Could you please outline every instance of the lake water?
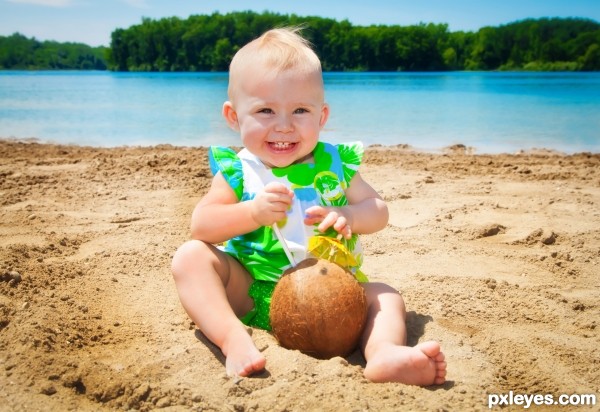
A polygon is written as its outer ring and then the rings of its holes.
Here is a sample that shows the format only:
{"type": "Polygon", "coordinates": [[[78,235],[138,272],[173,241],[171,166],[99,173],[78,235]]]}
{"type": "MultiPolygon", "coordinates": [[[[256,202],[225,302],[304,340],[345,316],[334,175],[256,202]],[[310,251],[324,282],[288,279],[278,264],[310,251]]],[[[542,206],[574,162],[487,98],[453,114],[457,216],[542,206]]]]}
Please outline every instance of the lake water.
{"type": "MultiPolygon", "coordinates": [[[[477,153],[515,152],[521,149],[544,148],[571,153],[585,151],[600,152],[600,73],[519,73],[462,72],[456,73],[325,73],[326,99],[331,107],[330,119],[321,137],[324,141],[335,142],[361,140],[366,144],[408,144],[418,149],[435,151],[453,144],[461,144],[474,147],[477,153]]],[[[150,145],[166,143],[185,146],[240,145],[238,136],[227,128],[221,117],[221,106],[226,97],[227,73],[149,73],[0,71],[0,137],[37,138],[43,141],[99,146],[150,145]]]]}

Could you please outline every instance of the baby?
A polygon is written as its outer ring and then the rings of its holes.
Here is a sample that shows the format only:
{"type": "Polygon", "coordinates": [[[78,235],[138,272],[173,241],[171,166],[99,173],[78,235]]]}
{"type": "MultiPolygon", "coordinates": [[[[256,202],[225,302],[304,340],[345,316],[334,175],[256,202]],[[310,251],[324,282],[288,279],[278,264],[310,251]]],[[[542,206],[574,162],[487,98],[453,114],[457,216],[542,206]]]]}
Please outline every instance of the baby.
{"type": "MultiPolygon", "coordinates": [[[[226,370],[229,375],[247,376],[265,369],[266,359],[257,348],[247,330],[246,325],[270,330],[269,307],[271,294],[281,274],[290,264],[276,231],[281,233],[296,262],[305,258],[308,239],[315,235],[339,236],[360,263],[362,259],[357,234],[369,234],[383,229],[389,220],[387,206],[374,189],[363,179],[358,171],[363,152],[361,144],[330,145],[319,141],[319,135],[329,116],[329,107],[324,101],[324,87],[320,61],[307,42],[295,29],[274,29],[241,48],[232,59],[229,75],[228,101],[224,103],[222,113],[228,125],[240,134],[244,148],[238,153],[228,148],[210,147],[209,158],[214,175],[210,189],[194,208],[191,221],[192,239],[178,249],[173,259],[172,270],[179,296],[185,310],[205,336],[220,348],[226,358],[226,370]],[[274,223],[282,230],[273,230],[274,223]]],[[[442,384],[445,380],[446,364],[439,344],[432,340],[413,347],[406,346],[406,312],[402,297],[395,289],[385,284],[364,282],[368,306],[367,323],[360,341],[360,347],[367,362],[363,375],[372,382],[399,382],[418,385],[442,384]]]]}

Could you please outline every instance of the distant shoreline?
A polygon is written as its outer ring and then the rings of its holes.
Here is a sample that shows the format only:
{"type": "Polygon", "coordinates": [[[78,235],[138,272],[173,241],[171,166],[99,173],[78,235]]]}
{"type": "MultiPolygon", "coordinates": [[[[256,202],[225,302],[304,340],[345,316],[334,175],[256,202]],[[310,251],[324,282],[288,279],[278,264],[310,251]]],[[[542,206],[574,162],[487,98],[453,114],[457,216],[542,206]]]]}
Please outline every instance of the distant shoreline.
{"type": "MultiPolygon", "coordinates": [[[[600,150],[596,152],[584,151],[569,153],[553,149],[540,147],[541,148],[520,149],[513,152],[500,152],[496,153],[478,152],[477,148],[464,145],[460,143],[434,149],[420,149],[408,144],[390,144],[390,145],[374,143],[374,144],[365,145],[365,150],[374,152],[381,151],[392,151],[416,154],[443,155],[498,156],[525,155],[542,156],[560,156],[564,157],[585,155],[600,156],[600,150]]],[[[8,137],[0,137],[0,143],[31,144],[52,147],[66,147],[95,150],[109,150],[113,151],[124,150],[146,150],[161,149],[183,150],[190,149],[195,150],[208,148],[210,146],[200,145],[181,145],[166,143],[143,145],[93,146],[95,145],[83,145],[75,143],[59,143],[50,141],[46,141],[33,137],[24,138],[8,137]]],[[[239,146],[233,145],[229,147],[240,150],[239,146]]]]}

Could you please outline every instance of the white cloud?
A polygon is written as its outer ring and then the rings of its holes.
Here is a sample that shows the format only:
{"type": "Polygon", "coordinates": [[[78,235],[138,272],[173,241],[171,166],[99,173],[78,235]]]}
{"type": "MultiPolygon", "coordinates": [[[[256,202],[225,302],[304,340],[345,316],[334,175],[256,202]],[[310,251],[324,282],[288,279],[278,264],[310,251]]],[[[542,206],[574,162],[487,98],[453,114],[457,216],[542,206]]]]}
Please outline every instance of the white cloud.
{"type": "Polygon", "coordinates": [[[6,0],[13,3],[24,4],[30,4],[46,6],[51,7],[66,7],[72,4],[72,0],[6,0]]]}

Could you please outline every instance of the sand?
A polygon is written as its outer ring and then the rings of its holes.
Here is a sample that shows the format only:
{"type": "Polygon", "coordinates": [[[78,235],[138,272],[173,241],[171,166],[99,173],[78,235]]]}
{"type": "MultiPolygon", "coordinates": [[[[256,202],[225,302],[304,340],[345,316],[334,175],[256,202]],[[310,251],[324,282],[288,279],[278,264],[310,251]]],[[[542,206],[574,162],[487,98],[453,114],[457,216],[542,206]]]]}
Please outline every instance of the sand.
{"type": "MultiPolygon", "coordinates": [[[[495,155],[476,155],[459,146],[437,154],[413,152],[410,147],[368,147],[361,173],[387,200],[391,214],[386,230],[364,237],[365,259],[364,270],[372,280],[386,282],[403,293],[409,313],[409,344],[432,339],[440,340],[448,360],[448,381],[445,385],[423,388],[391,383],[373,384],[363,378],[364,359],[358,352],[344,359],[319,360],[281,348],[269,333],[253,329],[253,338],[268,360],[265,373],[238,381],[225,377],[222,354],[194,327],[181,307],[170,274],[170,261],[175,249],[189,237],[188,223],[191,210],[210,182],[205,149],[162,146],[147,148],[93,148],[1,140],[0,151],[0,410],[130,410],[305,411],[488,410],[488,394],[600,394],[600,276],[600,154],[564,155],[548,151],[495,155]]],[[[558,410],[542,406],[531,410],[558,410]]]]}

